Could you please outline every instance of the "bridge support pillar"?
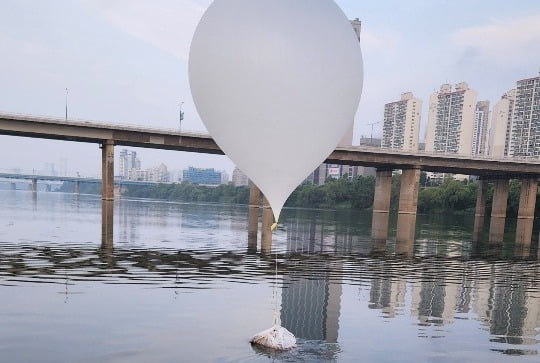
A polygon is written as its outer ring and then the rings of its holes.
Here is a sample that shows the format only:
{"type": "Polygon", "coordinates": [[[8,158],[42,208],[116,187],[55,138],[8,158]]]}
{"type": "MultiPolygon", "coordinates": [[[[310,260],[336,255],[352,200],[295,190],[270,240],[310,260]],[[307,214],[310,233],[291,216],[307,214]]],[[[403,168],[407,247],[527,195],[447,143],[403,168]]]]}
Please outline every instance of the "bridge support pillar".
{"type": "Polygon", "coordinates": [[[80,182],[81,181],[77,180],[76,179],[74,189],[74,193],[78,195],[80,194],[80,182]]]}
{"type": "Polygon", "coordinates": [[[373,206],[372,226],[371,235],[373,241],[378,242],[386,241],[388,236],[388,227],[391,195],[392,175],[392,170],[377,170],[376,175],[376,182],[373,206]]]}
{"type": "Polygon", "coordinates": [[[114,200],[114,144],[113,140],[107,140],[101,144],[102,152],[102,200],[114,200]]]}
{"type": "Polygon", "coordinates": [[[520,199],[517,224],[516,229],[516,244],[530,245],[532,237],[532,233],[534,220],[534,215],[536,202],[538,182],[535,178],[522,179],[521,184],[520,199]]]}
{"type": "Polygon", "coordinates": [[[403,254],[412,254],[414,245],[418,196],[420,176],[421,172],[420,168],[414,168],[410,169],[405,169],[402,171],[401,182],[399,206],[396,241],[396,253],[403,254]]]}
{"type": "Polygon", "coordinates": [[[270,253],[272,246],[272,234],[271,227],[274,221],[273,213],[269,203],[265,196],[263,199],[263,204],[262,221],[261,244],[261,253],[270,253]]]}
{"type": "Polygon", "coordinates": [[[248,221],[248,249],[256,251],[257,249],[257,241],[258,233],[259,217],[261,197],[261,193],[258,187],[254,183],[250,181],[249,184],[250,194],[249,198],[248,221]]]}
{"type": "Polygon", "coordinates": [[[110,200],[102,200],[102,248],[109,248],[113,247],[113,233],[114,217],[113,219],[114,213],[114,201],[110,200]]]}
{"type": "Polygon", "coordinates": [[[509,181],[506,179],[497,179],[495,182],[490,223],[489,238],[489,242],[494,243],[502,243],[504,238],[505,223],[506,217],[507,204],[509,189],[509,181]]]}
{"type": "Polygon", "coordinates": [[[473,237],[473,242],[477,242],[481,240],[485,221],[486,199],[487,195],[488,181],[484,179],[479,179],[477,182],[477,190],[476,207],[474,224],[473,237]]]}
{"type": "Polygon", "coordinates": [[[36,193],[37,191],[37,180],[36,178],[32,178],[31,183],[31,189],[33,193],[36,193]]]}

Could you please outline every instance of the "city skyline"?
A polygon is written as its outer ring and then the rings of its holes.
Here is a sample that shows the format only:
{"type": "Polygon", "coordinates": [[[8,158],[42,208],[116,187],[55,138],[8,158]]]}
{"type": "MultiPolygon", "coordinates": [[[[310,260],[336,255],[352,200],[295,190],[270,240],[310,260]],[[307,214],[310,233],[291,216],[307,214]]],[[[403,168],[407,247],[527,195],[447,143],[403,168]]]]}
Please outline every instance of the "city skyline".
{"type": "MultiPolygon", "coordinates": [[[[536,144],[537,125],[540,114],[540,110],[537,106],[540,96],[540,75],[516,81],[516,87],[503,94],[492,110],[490,100],[477,101],[478,93],[465,82],[454,85],[444,84],[430,96],[425,140],[419,140],[419,129],[424,126],[421,119],[423,101],[409,92],[402,93],[400,100],[384,104],[383,132],[378,145],[373,145],[369,141],[369,146],[412,151],[423,151],[441,153],[455,153],[465,155],[486,155],[498,158],[509,157],[539,157],[540,144],[536,144]]],[[[163,162],[159,161],[159,166],[143,170],[136,151],[123,149],[115,151],[119,161],[115,166],[115,173],[122,179],[167,182],[174,172],[169,173],[163,162]],[[139,174],[132,175],[132,171],[139,174]]],[[[323,163],[305,179],[317,185],[323,185],[328,177],[338,178],[345,175],[350,178],[364,173],[351,167],[323,163]],[[332,169],[340,168],[336,173],[332,169]]],[[[63,168],[57,169],[55,162],[46,161],[42,169],[32,168],[32,173],[38,172],[44,175],[59,175],[58,169],[62,175],[80,175],[80,168],[68,171],[67,160],[62,158],[63,168]]],[[[337,147],[352,147],[353,133],[352,127],[343,137],[337,147]]],[[[29,172],[17,166],[0,170],[18,173],[29,172]]],[[[233,172],[222,171],[228,175],[233,175],[239,169],[233,165],[233,172]]],[[[194,164],[190,164],[180,171],[192,168],[194,164]]],[[[361,136],[360,145],[365,145],[361,136]]]]}
{"type": "MultiPolygon", "coordinates": [[[[163,8],[154,7],[148,2],[91,2],[55,2],[29,5],[14,1],[2,2],[0,37],[5,45],[6,55],[0,62],[5,71],[0,74],[1,82],[9,86],[0,91],[0,111],[46,115],[63,117],[65,110],[65,88],[69,88],[69,117],[161,127],[177,128],[180,103],[184,101],[185,129],[203,130],[189,95],[185,66],[191,35],[202,13],[211,1],[185,1],[162,3],[163,8]]],[[[491,2],[489,7],[464,1],[458,3],[412,1],[402,12],[394,10],[400,3],[368,4],[343,0],[337,1],[349,19],[359,18],[362,23],[362,47],[365,63],[365,87],[355,126],[354,145],[362,135],[370,135],[370,123],[381,121],[383,105],[393,100],[397,92],[410,90],[419,98],[425,100],[438,84],[466,81],[479,93],[478,100],[490,100],[493,104],[518,80],[534,76],[538,68],[539,48],[532,46],[540,41],[540,31],[536,25],[540,18],[540,10],[534,1],[523,1],[513,5],[502,1],[491,2]],[[412,57],[395,56],[412,53],[412,57]]],[[[42,140],[24,140],[3,136],[0,140],[1,150],[14,150],[14,156],[2,168],[19,167],[29,169],[52,161],[61,166],[61,159],[67,159],[67,165],[84,164],[86,169],[82,173],[99,173],[99,150],[94,146],[42,140]],[[48,155],[42,155],[41,149],[48,149],[48,155]]],[[[139,149],[139,153],[151,164],[178,162],[183,168],[189,165],[224,168],[231,174],[234,165],[225,157],[139,149]]],[[[374,136],[381,137],[382,122],[374,128],[374,136]]],[[[425,126],[420,131],[420,140],[424,139],[425,126]]],[[[423,109],[422,119],[427,120],[427,110],[423,109]]]]}

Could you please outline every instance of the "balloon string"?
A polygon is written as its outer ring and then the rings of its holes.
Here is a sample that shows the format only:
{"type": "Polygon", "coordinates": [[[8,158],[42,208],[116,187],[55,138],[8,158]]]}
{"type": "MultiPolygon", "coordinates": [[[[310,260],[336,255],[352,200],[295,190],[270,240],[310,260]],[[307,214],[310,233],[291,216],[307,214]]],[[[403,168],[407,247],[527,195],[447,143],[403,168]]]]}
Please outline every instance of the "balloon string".
{"type": "Polygon", "coordinates": [[[277,286],[277,280],[278,276],[277,269],[278,261],[277,256],[277,252],[276,250],[275,257],[275,271],[274,290],[274,303],[275,301],[274,314],[273,325],[277,326],[280,325],[280,320],[278,314],[278,307],[277,290],[276,292],[277,286]]]}
{"type": "MultiPolygon", "coordinates": [[[[277,290],[278,269],[278,256],[277,251],[276,249],[275,256],[275,274],[274,285],[273,294],[275,306],[274,309],[273,326],[278,326],[281,324],[280,319],[278,313],[278,304],[277,293],[276,288],[277,290]]],[[[271,227],[271,231],[275,230],[277,226],[277,220],[271,227]]]]}

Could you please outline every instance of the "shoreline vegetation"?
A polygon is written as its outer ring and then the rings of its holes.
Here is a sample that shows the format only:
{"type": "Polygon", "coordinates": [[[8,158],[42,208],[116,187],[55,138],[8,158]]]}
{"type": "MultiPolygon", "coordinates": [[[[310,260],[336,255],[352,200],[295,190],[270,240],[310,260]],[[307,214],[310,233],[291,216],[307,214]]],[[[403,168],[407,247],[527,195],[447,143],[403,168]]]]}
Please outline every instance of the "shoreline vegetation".
{"type": "MultiPolygon", "coordinates": [[[[375,188],[375,177],[371,176],[364,177],[360,176],[351,180],[345,178],[329,180],[326,184],[319,186],[308,184],[302,184],[292,193],[287,202],[286,207],[329,209],[352,209],[363,210],[372,208],[375,188]]],[[[146,186],[128,185],[122,195],[128,197],[153,199],[184,202],[198,202],[240,204],[249,204],[249,187],[236,187],[231,184],[212,187],[195,185],[184,182],[176,184],[160,184],[153,186],[146,186]]],[[[425,173],[422,173],[418,202],[418,213],[435,213],[440,214],[449,212],[463,214],[474,214],[476,202],[477,183],[473,182],[456,180],[447,177],[439,186],[429,186],[425,173]]],[[[507,216],[512,217],[517,216],[520,192],[520,184],[518,180],[510,180],[507,216]]],[[[392,177],[391,204],[392,210],[397,210],[399,202],[400,180],[401,175],[397,174],[392,177]]],[[[80,188],[81,193],[90,194],[99,194],[101,190],[101,184],[81,183],[80,188]]],[[[493,194],[493,187],[489,185],[487,196],[486,212],[490,213],[493,194]]],[[[75,183],[65,182],[57,191],[64,192],[73,192],[75,183]]]]}

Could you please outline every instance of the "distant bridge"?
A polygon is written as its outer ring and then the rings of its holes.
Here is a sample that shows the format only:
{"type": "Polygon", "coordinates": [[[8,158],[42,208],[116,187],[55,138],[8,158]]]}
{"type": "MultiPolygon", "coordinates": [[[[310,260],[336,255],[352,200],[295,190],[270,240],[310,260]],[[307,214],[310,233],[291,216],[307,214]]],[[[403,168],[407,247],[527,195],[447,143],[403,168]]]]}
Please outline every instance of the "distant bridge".
{"type": "MultiPolygon", "coordinates": [[[[100,178],[77,177],[59,176],[43,175],[31,174],[9,173],[0,173],[0,179],[25,180],[35,180],[54,181],[69,182],[92,183],[102,183],[102,179],[100,178]]],[[[129,180],[115,179],[113,184],[122,186],[133,185],[148,185],[146,186],[161,184],[161,183],[142,181],[133,181],[129,180]]]]}

